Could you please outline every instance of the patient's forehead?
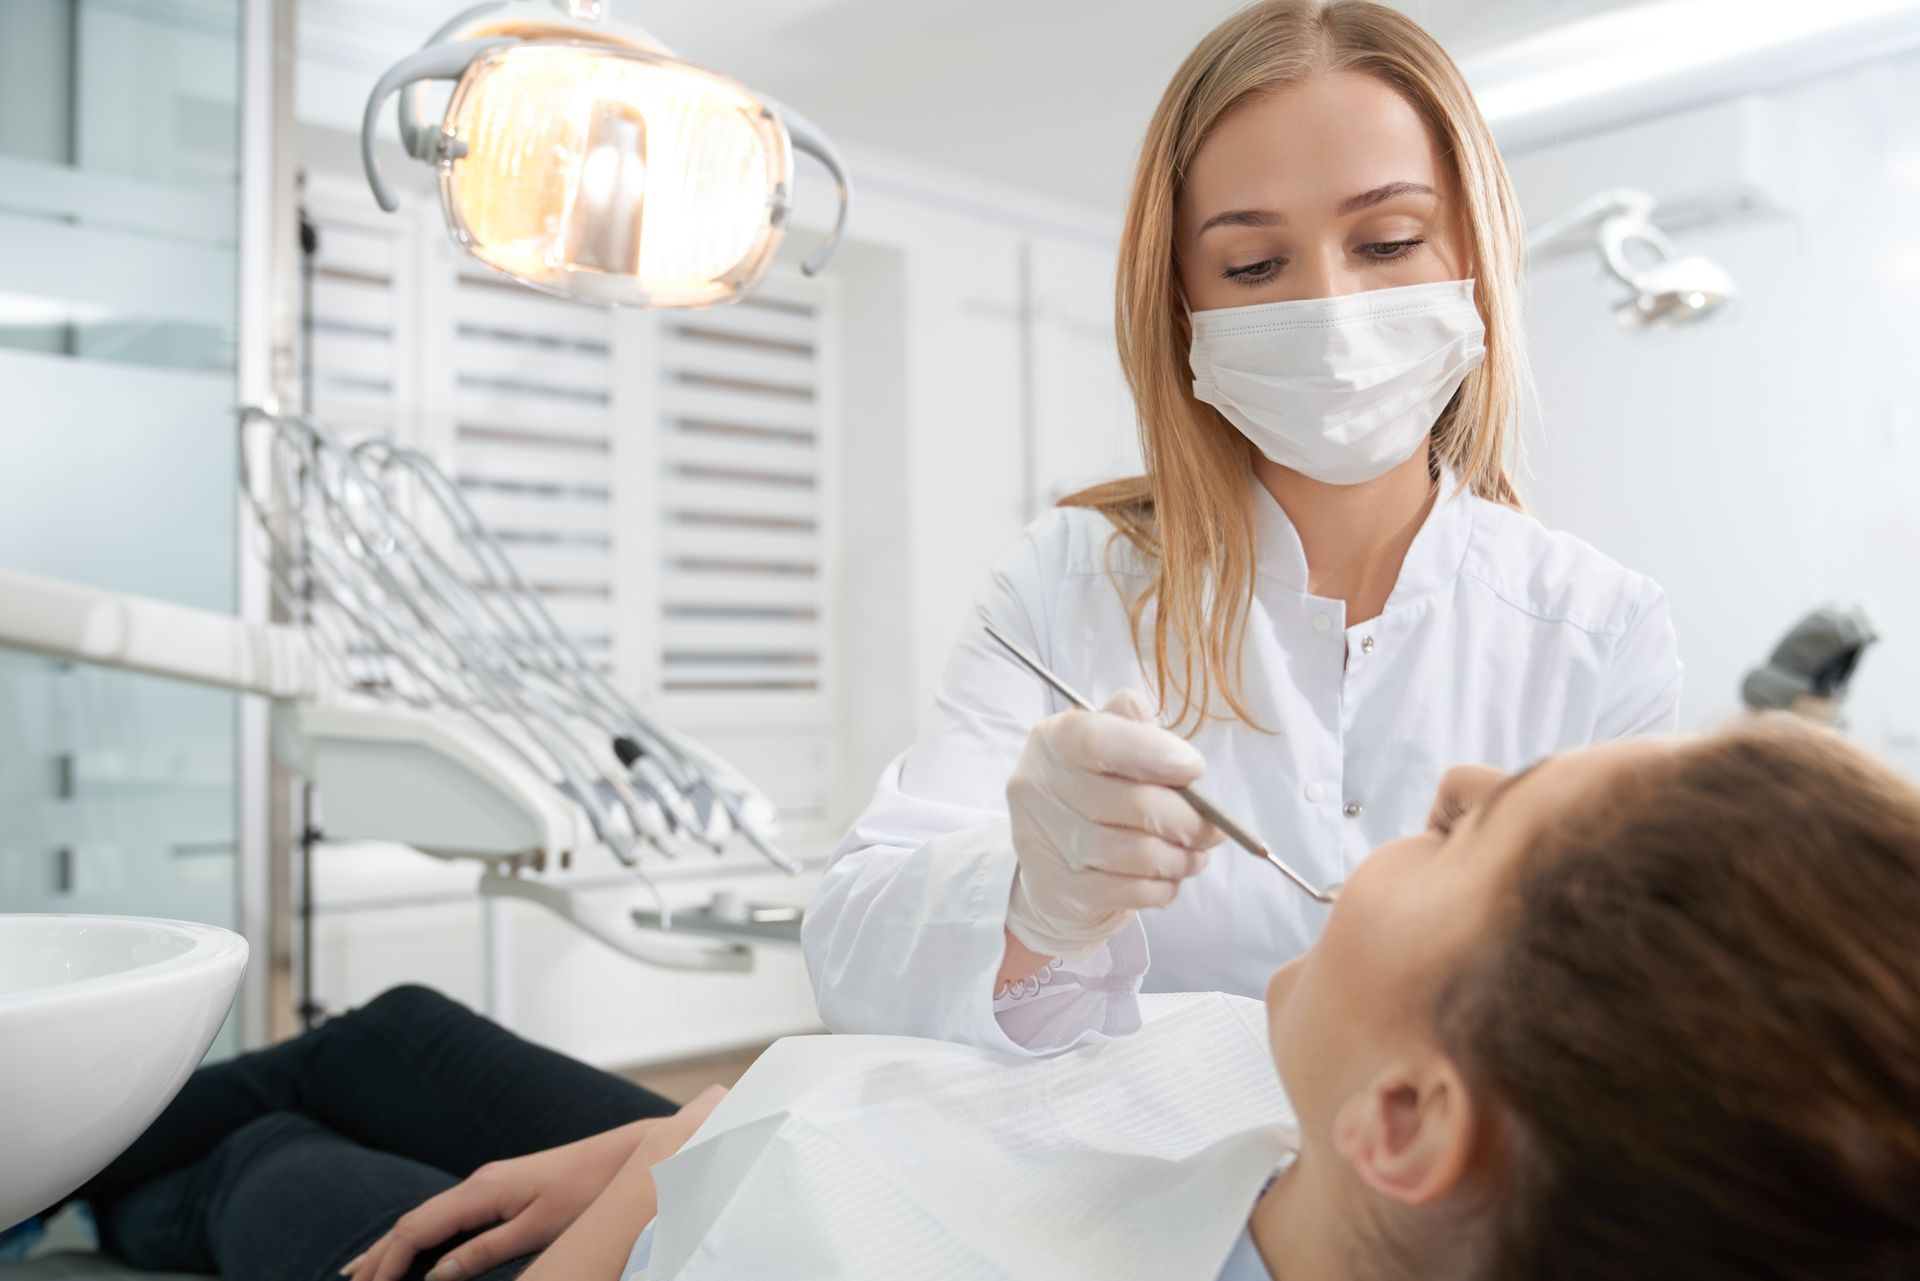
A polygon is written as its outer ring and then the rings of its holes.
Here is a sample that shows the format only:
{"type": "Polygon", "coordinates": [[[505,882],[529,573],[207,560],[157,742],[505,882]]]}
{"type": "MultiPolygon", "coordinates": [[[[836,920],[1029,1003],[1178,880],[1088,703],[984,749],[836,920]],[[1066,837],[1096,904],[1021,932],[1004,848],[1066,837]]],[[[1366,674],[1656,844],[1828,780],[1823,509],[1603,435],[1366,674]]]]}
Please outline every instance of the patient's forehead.
{"type": "Polygon", "coordinates": [[[1545,760],[1518,779],[1491,803],[1477,838],[1495,856],[1517,854],[1539,828],[1555,816],[1597,800],[1614,781],[1628,771],[1660,759],[1677,756],[1687,740],[1668,736],[1650,736],[1613,741],[1556,755],[1545,760]]]}

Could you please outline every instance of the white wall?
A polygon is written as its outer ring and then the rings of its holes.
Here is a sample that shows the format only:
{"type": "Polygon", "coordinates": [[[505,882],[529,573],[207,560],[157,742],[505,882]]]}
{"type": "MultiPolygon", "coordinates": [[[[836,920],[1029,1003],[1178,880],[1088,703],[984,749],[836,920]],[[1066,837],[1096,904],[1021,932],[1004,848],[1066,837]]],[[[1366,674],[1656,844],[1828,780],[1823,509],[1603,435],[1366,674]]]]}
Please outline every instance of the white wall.
{"type": "Polygon", "coordinates": [[[1616,184],[1644,185],[1665,201],[1695,201],[1742,174],[1779,210],[1676,234],[1681,250],[1718,258],[1743,290],[1738,308],[1691,329],[1624,332],[1609,315],[1618,288],[1599,280],[1596,259],[1586,255],[1544,261],[1533,271],[1528,322],[1542,411],[1529,428],[1531,470],[1524,489],[1536,513],[1661,581],[1671,598],[1687,675],[1683,723],[1701,727],[1736,713],[1740,678],[1805,610],[1836,598],[1863,602],[1886,638],[1864,658],[1849,706],[1856,738],[1920,776],[1920,417],[1911,369],[1920,332],[1920,259],[1905,224],[1920,189],[1920,57],[1875,62],[1745,100],[1507,156],[1530,219],[1553,216],[1576,196],[1616,184]]]}
{"type": "MultiPolygon", "coordinates": [[[[934,684],[994,557],[1044,505],[1075,484],[1138,469],[1131,412],[1124,399],[1109,325],[1116,212],[1091,209],[914,167],[894,157],[860,156],[851,237],[899,253],[906,265],[903,458],[904,473],[862,467],[861,451],[848,447],[848,501],[898,486],[905,499],[906,580],[873,597],[887,604],[909,663],[891,697],[914,709],[915,723],[930,705],[934,684]]],[[[889,375],[850,344],[846,383],[889,375]]],[[[879,698],[883,691],[868,684],[861,696],[879,698]]]]}

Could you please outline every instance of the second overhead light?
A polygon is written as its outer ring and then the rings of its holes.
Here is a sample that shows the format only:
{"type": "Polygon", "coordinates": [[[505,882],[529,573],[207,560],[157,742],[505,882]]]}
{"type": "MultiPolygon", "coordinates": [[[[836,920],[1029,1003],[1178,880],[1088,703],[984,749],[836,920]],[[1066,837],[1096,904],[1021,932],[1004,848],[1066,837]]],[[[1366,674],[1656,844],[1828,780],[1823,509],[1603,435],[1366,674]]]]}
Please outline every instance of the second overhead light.
{"type": "Polygon", "coordinates": [[[1624,326],[1637,327],[1697,320],[1710,314],[1738,295],[1734,280],[1718,263],[1700,256],[1682,255],[1652,220],[1656,202],[1649,194],[1626,187],[1600,192],[1561,217],[1541,225],[1529,235],[1529,250],[1536,253],[1564,245],[1585,234],[1596,236],[1599,255],[1608,272],[1631,290],[1616,306],[1614,315],[1624,326]],[[1636,261],[1634,246],[1652,251],[1653,262],[1636,261]]]}

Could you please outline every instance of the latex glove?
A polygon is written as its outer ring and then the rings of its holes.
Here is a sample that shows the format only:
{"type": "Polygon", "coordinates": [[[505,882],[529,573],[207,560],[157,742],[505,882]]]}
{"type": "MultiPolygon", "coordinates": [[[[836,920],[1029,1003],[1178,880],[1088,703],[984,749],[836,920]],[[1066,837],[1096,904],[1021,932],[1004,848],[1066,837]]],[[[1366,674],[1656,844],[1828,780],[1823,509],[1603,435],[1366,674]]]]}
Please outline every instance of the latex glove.
{"type": "Polygon", "coordinates": [[[461,1232],[491,1228],[443,1256],[428,1274],[432,1281],[481,1275],[498,1264],[545,1249],[590,1206],[654,1129],[667,1125],[671,1117],[629,1125],[564,1146],[482,1166],[461,1183],[401,1216],[391,1230],[341,1270],[354,1281],[394,1281],[406,1275],[417,1254],[432,1250],[461,1232]]]}
{"type": "Polygon", "coordinates": [[[1006,926],[1023,945],[1043,954],[1081,960],[1126,926],[1140,908],[1164,906],[1173,900],[1183,879],[1201,872],[1222,835],[1171,788],[1192,783],[1204,772],[1204,758],[1189,742],[1153,723],[1153,705],[1136,690],[1121,690],[1097,714],[1073,710],[1047,718],[1033,728],[1007,786],[1013,845],[1019,861],[1006,926]]]}

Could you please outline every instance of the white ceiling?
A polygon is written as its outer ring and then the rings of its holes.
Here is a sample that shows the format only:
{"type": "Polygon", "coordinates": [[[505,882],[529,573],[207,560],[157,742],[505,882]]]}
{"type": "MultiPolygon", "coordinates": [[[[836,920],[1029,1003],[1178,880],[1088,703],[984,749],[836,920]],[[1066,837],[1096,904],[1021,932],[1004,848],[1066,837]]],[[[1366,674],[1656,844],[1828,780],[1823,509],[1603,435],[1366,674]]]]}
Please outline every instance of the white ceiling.
{"type": "MultiPolygon", "coordinates": [[[[1194,42],[1243,0],[737,0],[608,0],[614,17],[646,27],[676,51],[788,103],[842,143],[909,156],[922,163],[1111,208],[1121,200],[1139,136],[1163,86],[1194,42]]],[[[463,0],[301,0],[301,57],[323,80],[328,100],[372,79],[463,6],[463,0]]],[[[1392,0],[1429,26],[1457,54],[1640,0],[1392,0]]],[[[312,93],[302,92],[303,113],[321,124],[357,121],[360,102],[316,105],[312,93]]]]}

